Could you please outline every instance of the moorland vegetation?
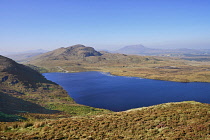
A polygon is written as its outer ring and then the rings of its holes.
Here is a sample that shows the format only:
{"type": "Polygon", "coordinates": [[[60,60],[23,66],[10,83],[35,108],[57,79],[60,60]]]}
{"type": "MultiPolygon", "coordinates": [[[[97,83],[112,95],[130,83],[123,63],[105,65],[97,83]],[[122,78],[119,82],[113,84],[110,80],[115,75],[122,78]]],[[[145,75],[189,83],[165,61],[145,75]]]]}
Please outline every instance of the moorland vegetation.
{"type": "Polygon", "coordinates": [[[210,82],[210,66],[208,62],[189,61],[178,58],[170,57],[145,56],[130,55],[122,54],[118,54],[110,53],[102,51],[103,52],[98,52],[91,47],[87,47],[83,45],[76,45],[65,48],[60,48],[50,52],[39,55],[30,59],[28,63],[29,64],[37,66],[46,71],[51,72],[71,72],[92,71],[96,71],[109,72],[114,75],[139,77],[153,79],[170,81],[183,82],[210,82]]]}
{"type": "Polygon", "coordinates": [[[90,140],[99,139],[144,139],[154,139],[161,140],[166,139],[175,140],[182,139],[205,140],[210,139],[210,127],[209,122],[210,114],[209,112],[210,108],[210,104],[204,104],[196,102],[182,102],[178,103],[169,103],[153,106],[125,111],[101,115],[97,115],[90,117],[62,118],[64,119],[34,121],[22,122],[0,123],[0,132],[1,138],[10,139],[78,139],[90,140]]]}

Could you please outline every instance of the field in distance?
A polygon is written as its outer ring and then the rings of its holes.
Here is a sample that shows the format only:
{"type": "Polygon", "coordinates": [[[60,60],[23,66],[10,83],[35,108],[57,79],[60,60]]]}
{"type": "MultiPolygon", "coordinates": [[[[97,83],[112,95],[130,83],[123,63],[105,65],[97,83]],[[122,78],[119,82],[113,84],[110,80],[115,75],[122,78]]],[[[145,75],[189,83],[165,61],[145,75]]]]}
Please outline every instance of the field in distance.
{"type": "Polygon", "coordinates": [[[100,52],[91,47],[87,47],[83,45],[76,45],[65,48],[60,48],[53,51],[42,54],[31,58],[27,64],[33,64],[30,66],[36,68],[33,65],[46,69],[45,70],[41,69],[40,72],[73,72],[92,71],[96,71],[109,72],[114,75],[139,77],[153,79],[170,81],[183,82],[210,82],[210,67],[209,62],[190,61],[181,59],[180,58],[170,57],[147,56],[143,56],[120,54],[116,53],[100,52]]]}

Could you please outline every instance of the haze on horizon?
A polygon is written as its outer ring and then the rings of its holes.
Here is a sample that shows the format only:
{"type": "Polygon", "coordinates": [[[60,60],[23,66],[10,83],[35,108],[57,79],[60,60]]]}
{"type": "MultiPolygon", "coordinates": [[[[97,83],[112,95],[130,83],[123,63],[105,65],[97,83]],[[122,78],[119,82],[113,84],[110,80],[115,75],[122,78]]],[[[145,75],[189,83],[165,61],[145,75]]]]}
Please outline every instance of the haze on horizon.
{"type": "Polygon", "coordinates": [[[77,44],[82,44],[93,47],[97,49],[111,50],[115,50],[128,45],[142,44],[146,47],[155,48],[171,49],[180,48],[205,49],[210,49],[210,0],[178,0],[174,1],[162,0],[133,0],[129,1],[111,0],[102,1],[94,0],[89,1],[81,0],[35,0],[0,0],[0,15],[1,19],[0,26],[0,41],[1,43],[0,52],[16,52],[40,49],[51,50],[61,47],[65,47],[77,44]]]}

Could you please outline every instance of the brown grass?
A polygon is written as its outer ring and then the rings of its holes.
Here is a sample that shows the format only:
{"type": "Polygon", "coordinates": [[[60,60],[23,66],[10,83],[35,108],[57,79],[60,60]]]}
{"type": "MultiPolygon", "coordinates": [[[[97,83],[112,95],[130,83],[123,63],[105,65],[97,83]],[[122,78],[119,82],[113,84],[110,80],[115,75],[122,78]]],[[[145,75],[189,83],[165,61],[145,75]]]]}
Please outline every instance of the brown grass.
{"type": "Polygon", "coordinates": [[[210,104],[203,104],[196,102],[182,102],[180,103],[170,103],[137,109],[121,112],[97,116],[77,118],[70,118],[55,120],[49,120],[41,122],[31,122],[27,123],[27,127],[23,126],[26,122],[1,123],[0,126],[1,131],[0,134],[2,137],[10,139],[51,139],[86,139],[84,140],[93,139],[160,139],[158,140],[166,139],[170,139],[174,140],[181,139],[201,139],[205,140],[210,138],[209,131],[210,133],[210,124],[209,126],[210,118],[210,104]]]}

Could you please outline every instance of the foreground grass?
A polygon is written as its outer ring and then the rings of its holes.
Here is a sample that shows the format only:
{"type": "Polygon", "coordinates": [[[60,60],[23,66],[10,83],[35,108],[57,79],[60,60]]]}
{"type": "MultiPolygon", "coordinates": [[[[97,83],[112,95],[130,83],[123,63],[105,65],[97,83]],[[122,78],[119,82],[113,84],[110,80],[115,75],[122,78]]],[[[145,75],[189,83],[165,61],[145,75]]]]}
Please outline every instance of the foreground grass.
{"type": "Polygon", "coordinates": [[[62,119],[54,120],[38,121],[24,122],[2,123],[0,125],[0,130],[1,139],[82,139],[86,140],[97,139],[157,139],[170,139],[174,140],[183,139],[210,139],[210,105],[196,102],[183,102],[179,103],[170,103],[164,104],[121,112],[89,117],[71,118],[62,119]]]}

